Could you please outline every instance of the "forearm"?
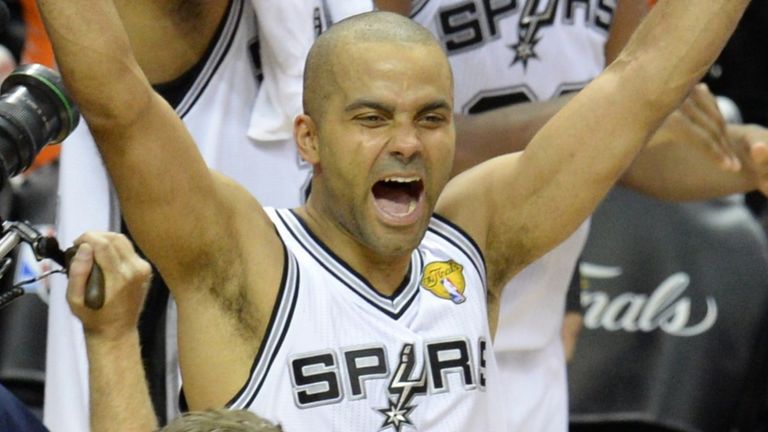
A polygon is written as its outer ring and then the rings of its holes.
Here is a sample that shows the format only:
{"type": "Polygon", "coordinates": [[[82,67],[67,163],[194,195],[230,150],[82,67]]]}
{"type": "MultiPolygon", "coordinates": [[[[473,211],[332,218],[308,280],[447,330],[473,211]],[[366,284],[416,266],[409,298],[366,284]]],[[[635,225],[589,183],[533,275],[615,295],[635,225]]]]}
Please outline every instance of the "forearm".
{"type": "Polygon", "coordinates": [[[454,176],[486,160],[505,154],[524,150],[535,134],[573,97],[570,95],[543,102],[522,103],[474,115],[457,115],[456,122],[456,148],[453,172],[454,176]]]}
{"type": "Polygon", "coordinates": [[[118,338],[109,338],[101,336],[87,335],[86,342],[89,365],[90,397],[91,401],[91,427],[94,432],[113,431],[127,431],[146,432],[156,430],[158,426],[151,402],[143,368],[137,330],[118,338]]]}
{"type": "Polygon", "coordinates": [[[622,83],[642,90],[646,100],[652,102],[657,109],[663,109],[662,113],[655,114],[656,120],[663,118],[680,103],[693,85],[697,83],[719,54],[724,46],[750,0],[710,0],[702,2],[664,0],[656,5],[634,34],[615,62],[618,67],[633,65],[632,72],[625,78],[634,78],[639,80],[622,83]]]}

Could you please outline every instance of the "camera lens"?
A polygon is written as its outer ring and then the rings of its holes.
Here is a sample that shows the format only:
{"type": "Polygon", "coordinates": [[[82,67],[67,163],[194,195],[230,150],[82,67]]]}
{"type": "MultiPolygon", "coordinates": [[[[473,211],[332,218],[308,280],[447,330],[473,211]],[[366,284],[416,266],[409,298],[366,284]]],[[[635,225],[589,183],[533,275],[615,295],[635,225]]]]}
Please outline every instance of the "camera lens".
{"type": "Polygon", "coordinates": [[[1,180],[16,175],[28,167],[40,151],[46,144],[61,141],[73,131],[79,120],[78,111],[65,89],[58,73],[41,65],[33,64],[21,66],[13,71],[0,86],[0,170],[1,180]]]}

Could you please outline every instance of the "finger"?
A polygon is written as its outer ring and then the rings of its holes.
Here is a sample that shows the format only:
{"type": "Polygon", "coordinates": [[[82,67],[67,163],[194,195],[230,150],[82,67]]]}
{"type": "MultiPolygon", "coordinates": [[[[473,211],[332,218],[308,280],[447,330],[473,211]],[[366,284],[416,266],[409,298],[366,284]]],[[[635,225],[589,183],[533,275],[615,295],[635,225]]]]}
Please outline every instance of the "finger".
{"type": "Polygon", "coordinates": [[[758,142],[750,144],[750,156],[756,172],[763,175],[768,174],[768,143],[764,142],[758,142]]]}
{"type": "Polygon", "coordinates": [[[757,176],[758,190],[768,198],[768,143],[760,141],[760,142],[751,143],[749,150],[752,168],[757,176]]]}
{"type": "MultiPolygon", "coordinates": [[[[707,146],[720,161],[723,168],[729,170],[737,170],[737,166],[734,162],[736,156],[732,149],[723,129],[721,129],[717,118],[713,118],[712,112],[705,109],[705,105],[702,101],[690,96],[683,104],[680,109],[688,120],[702,133],[707,146]]],[[[722,117],[718,111],[716,117],[722,117]]]]}
{"type": "Polygon", "coordinates": [[[82,306],[84,301],[85,288],[87,280],[94,262],[94,256],[92,247],[87,243],[81,243],[71,261],[68,273],[67,295],[67,299],[71,306],[82,306]]]}
{"type": "Polygon", "coordinates": [[[87,232],[79,238],[81,244],[88,244],[92,247],[95,261],[102,269],[106,273],[115,273],[119,271],[122,260],[118,251],[112,239],[114,233],[104,232],[87,232]]]}
{"type": "Polygon", "coordinates": [[[133,242],[129,240],[126,236],[120,233],[116,233],[110,232],[107,237],[112,244],[121,260],[128,260],[137,255],[133,242]]]}
{"type": "Polygon", "coordinates": [[[121,262],[120,267],[123,278],[127,281],[141,282],[142,285],[149,281],[152,273],[151,265],[136,252],[134,245],[125,235],[117,233],[109,233],[108,237],[116,251],[121,262]]]}
{"type": "Polygon", "coordinates": [[[727,123],[718,106],[716,97],[710,92],[708,86],[703,83],[696,85],[693,94],[693,100],[700,109],[710,118],[714,125],[719,131],[722,136],[727,132],[727,123]]]}
{"type": "Polygon", "coordinates": [[[685,134],[678,138],[679,141],[687,145],[692,143],[701,148],[705,148],[708,156],[721,163],[725,164],[728,159],[726,155],[724,155],[719,146],[714,140],[711,131],[694,121],[687,115],[681,113],[678,118],[678,123],[679,127],[685,130],[685,134]]]}
{"type": "Polygon", "coordinates": [[[720,139],[720,146],[729,159],[730,169],[737,171],[741,169],[741,161],[736,150],[730,140],[728,133],[728,126],[727,122],[719,108],[716,97],[710,91],[708,87],[705,83],[700,83],[694,90],[694,100],[697,106],[710,120],[713,126],[717,128],[720,139]]]}

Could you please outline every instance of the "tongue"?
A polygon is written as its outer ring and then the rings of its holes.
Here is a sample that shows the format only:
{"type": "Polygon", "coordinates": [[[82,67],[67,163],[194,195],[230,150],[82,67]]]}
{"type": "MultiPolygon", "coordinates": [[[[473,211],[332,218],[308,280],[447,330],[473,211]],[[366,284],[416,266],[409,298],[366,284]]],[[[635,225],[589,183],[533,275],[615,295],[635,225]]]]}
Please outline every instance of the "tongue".
{"type": "Polygon", "coordinates": [[[403,189],[395,187],[388,187],[384,185],[378,184],[373,189],[376,204],[384,212],[395,215],[404,215],[409,213],[410,205],[413,200],[411,196],[403,189]]]}

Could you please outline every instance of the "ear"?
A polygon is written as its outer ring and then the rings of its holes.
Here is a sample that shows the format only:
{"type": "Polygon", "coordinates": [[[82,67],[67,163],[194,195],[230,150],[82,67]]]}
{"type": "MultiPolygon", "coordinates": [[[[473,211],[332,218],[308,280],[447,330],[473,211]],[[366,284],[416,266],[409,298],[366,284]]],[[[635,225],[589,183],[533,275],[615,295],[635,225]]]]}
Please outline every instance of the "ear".
{"type": "Polygon", "coordinates": [[[319,139],[315,122],[309,115],[301,114],[294,119],[294,136],[298,149],[299,153],[303,160],[314,166],[318,165],[320,161],[319,152],[319,139]]]}

